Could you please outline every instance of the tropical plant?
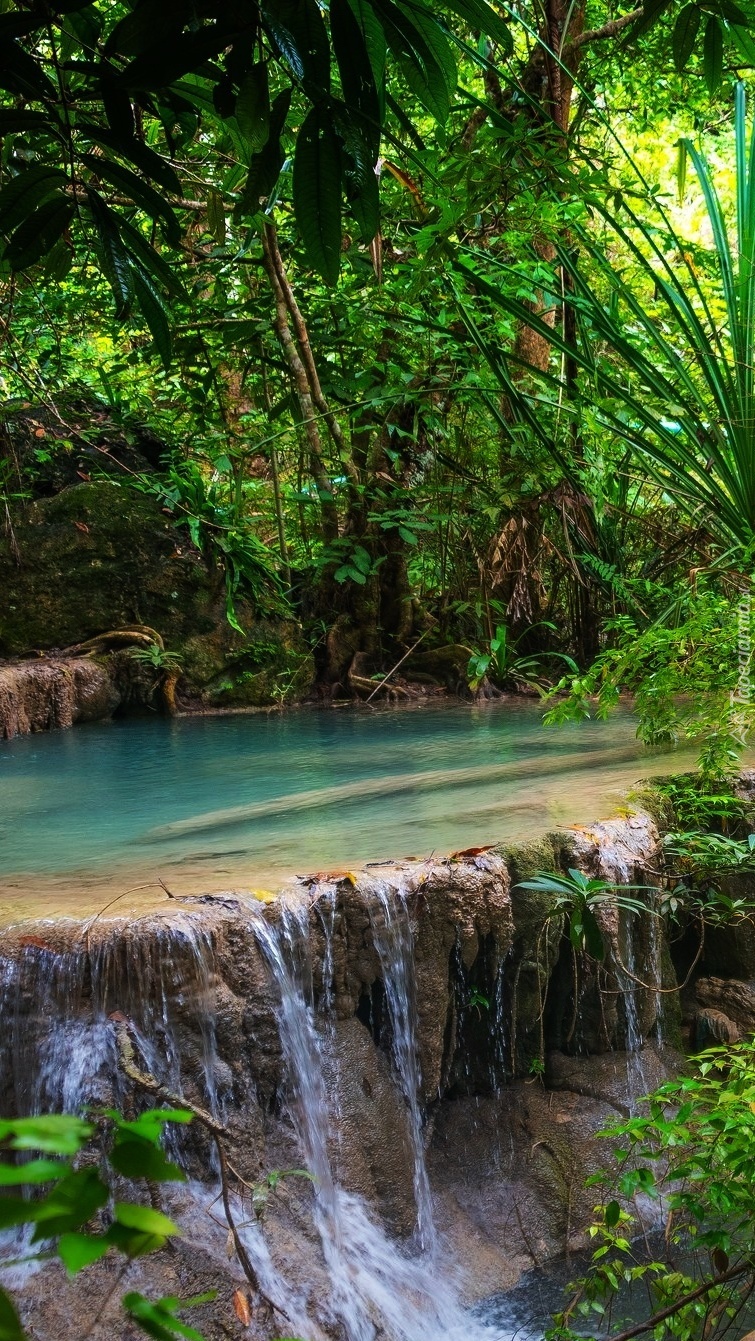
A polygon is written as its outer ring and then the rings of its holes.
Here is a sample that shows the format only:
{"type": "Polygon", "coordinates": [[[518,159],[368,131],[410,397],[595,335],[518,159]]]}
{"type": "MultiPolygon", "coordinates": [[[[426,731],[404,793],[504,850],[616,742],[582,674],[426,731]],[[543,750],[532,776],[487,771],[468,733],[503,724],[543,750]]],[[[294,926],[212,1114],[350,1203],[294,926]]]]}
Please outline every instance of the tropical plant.
{"type": "Polygon", "coordinates": [[[172,671],[180,669],[183,659],[179,653],[167,650],[156,642],[146,647],[133,647],[129,649],[129,655],[141,664],[156,671],[172,671]]]}
{"type": "Polygon", "coordinates": [[[545,676],[548,662],[554,660],[563,661],[575,676],[579,671],[573,658],[564,653],[554,651],[546,653],[518,653],[519,644],[536,628],[543,627],[555,632],[555,625],[543,622],[525,630],[516,638],[512,638],[506,624],[497,624],[494,636],[490,639],[487,651],[475,651],[470,658],[467,669],[470,690],[476,691],[487,675],[501,685],[511,683],[533,689],[540,693],[545,693],[545,676]]]}
{"type": "MultiPolygon", "coordinates": [[[[584,203],[632,264],[616,265],[613,251],[589,225],[589,217],[576,208],[567,237],[553,235],[555,262],[544,306],[572,310],[577,327],[572,339],[530,309],[505,280],[511,269],[505,262],[462,251],[454,266],[476,292],[535,330],[573,371],[567,385],[558,373],[528,365],[527,372],[538,382],[537,396],[558,404],[561,414],[578,420],[583,406],[594,422],[633,448],[636,456],[685,511],[700,519],[737,566],[745,567],[755,539],[755,487],[751,429],[755,413],[755,126],[748,136],[744,85],[739,83],[735,94],[735,225],[732,231],[708,161],[688,138],[681,141],[682,151],[691,159],[701,188],[714,244],[711,260],[715,276],[715,294],[674,226],[659,194],[651,197],[655,220],[643,218],[629,189],[610,194],[588,193],[584,203]]],[[[511,369],[505,376],[506,387],[529,425],[536,428],[535,412],[511,369]]],[[[506,357],[481,339],[481,347],[500,368],[506,357]]],[[[548,267],[537,258],[537,282],[547,284],[548,267]]],[[[649,189],[640,169],[633,165],[640,190],[649,189]]]]}
{"type": "MultiPolygon", "coordinates": [[[[183,1172],[165,1156],[160,1144],[167,1124],[191,1122],[192,1114],[182,1110],[149,1110],[130,1121],[109,1110],[90,1119],[56,1115],[0,1120],[0,1229],[30,1228],[32,1249],[22,1260],[36,1260],[40,1253],[56,1253],[71,1276],[79,1273],[110,1252],[129,1262],[156,1252],[182,1232],[162,1211],[123,1198],[122,1181],[186,1181],[183,1172]],[[102,1157],[102,1136],[106,1139],[106,1156],[102,1157]]],[[[127,1320],[156,1341],[203,1341],[199,1332],[181,1319],[182,1312],[214,1298],[214,1292],[186,1301],[173,1296],[150,1300],[138,1291],[126,1291],[121,1302],[127,1320]]],[[[0,1287],[0,1336],[5,1341],[25,1341],[26,1336],[9,1293],[0,1287]]]]}
{"type": "Polygon", "coordinates": [[[606,1130],[603,1134],[613,1142],[618,1168],[588,1180],[603,1189],[604,1201],[589,1232],[596,1246],[588,1273],[570,1290],[571,1299],[545,1334],[549,1341],[573,1341],[605,1335],[619,1341],[646,1334],[671,1341],[714,1341],[736,1327],[741,1336],[755,1280],[755,1219],[753,1212],[751,1174],[755,1159],[755,1043],[750,1039],[729,1047],[712,1049],[694,1060],[694,1073],[661,1086],[644,1102],[644,1112],[606,1130]],[[637,1282],[650,1301],[642,1321],[623,1324],[622,1299],[637,1282]],[[647,1250],[647,1215],[639,1208],[654,1200],[666,1226],[665,1237],[647,1250]]]}
{"type": "Polygon", "coordinates": [[[605,953],[603,935],[595,911],[607,903],[633,915],[652,911],[646,901],[633,898],[626,892],[644,890],[646,886],[627,886],[589,876],[577,869],[571,867],[566,875],[554,872],[537,872],[532,879],[518,883],[517,887],[553,896],[549,917],[562,913],[567,915],[569,940],[574,951],[588,954],[596,960],[603,960],[605,953]]]}

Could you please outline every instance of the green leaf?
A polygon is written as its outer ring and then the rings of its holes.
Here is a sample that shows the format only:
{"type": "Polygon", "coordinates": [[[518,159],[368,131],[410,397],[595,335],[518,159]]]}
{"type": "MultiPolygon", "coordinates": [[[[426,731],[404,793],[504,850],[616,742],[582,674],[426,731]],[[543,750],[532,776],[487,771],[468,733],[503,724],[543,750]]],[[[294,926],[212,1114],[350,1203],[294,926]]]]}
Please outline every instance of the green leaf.
{"type": "Polygon", "coordinates": [[[103,272],[112,290],[116,303],[116,318],[122,322],[130,314],[134,293],[134,268],[128,253],[123,244],[119,230],[117,218],[96,192],[87,187],[87,197],[95,232],[95,250],[103,272]]]}
{"type": "Polygon", "coordinates": [[[0,231],[9,234],[47,200],[59,192],[66,182],[66,176],[60,169],[40,164],[25,169],[12,178],[0,192],[0,231]]]}
{"type": "Polygon", "coordinates": [[[40,112],[24,109],[0,108],[0,137],[16,133],[29,133],[35,135],[47,134],[59,138],[61,134],[61,127],[57,120],[53,120],[50,116],[40,112]]]}
{"type": "MultiPolygon", "coordinates": [[[[366,44],[366,36],[348,0],[331,0],[330,13],[331,36],[338,66],[343,98],[353,125],[355,117],[359,119],[359,129],[364,139],[374,169],[380,146],[380,104],[372,60],[366,44]]],[[[385,59],[385,37],[379,28],[382,41],[382,65],[385,59]]],[[[370,11],[374,23],[374,14],[370,11]]]]}
{"type": "Polygon", "coordinates": [[[134,1179],[145,1178],[154,1181],[185,1181],[185,1176],[178,1166],[169,1161],[162,1150],[151,1142],[136,1136],[125,1135],[117,1138],[110,1156],[110,1162],[117,1171],[126,1177],[134,1179]]]}
{"type": "Polygon", "coordinates": [[[616,1201],[612,1200],[605,1206],[605,1223],[608,1228],[612,1228],[619,1223],[621,1212],[620,1204],[616,1201]]]}
{"type": "Polygon", "coordinates": [[[33,100],[41,99],[55,105],[58,98],[58,91],[45,72],[41,61],[36,59],[14,41],[5,40],[0,45],[0,87],[4,88],[33,100]]]}
{"type": "Polygon", "coordinates": [[[456,82],[455,62],[448,42],[428,11],[412,5],[411,17],[391,0],[375,0],[375,7],[381,18],[389,46],[408,84],[417,97],[438,122],[444,123],[449,111],[451,94],[456,82]]]}
{"type": "Polygon", "coordinates": [[[750,32],[749,28],[745,27],[732,25],[730,31],[736,46],[744,63],[755,65],[755,36],[750,32]]]}
{"type": "Polygon", "coordinates": [[[121,215],[118,222],[123,241],[131,257],[138,262],[141,268],[150,274],[156,283],[172,295],[187,301],[189,296],[174,270],[152,246],[138,229],[121,215]]]}
{"type": "Polygon", "coordinates": [[[341,181],[342,161],[341,146],[327,109],[321,106],[313,106],[298,134],[294,163],[293,190],[294,209],[308,261],[328,285],[335,285],[339,276],[342,238],[341,223],[341,181]]]}
{"type": "Polygon", "coordinates": [[[43,1183],[57,1180],[67,1173],[68,1169],[67,1165],[58,1161],[38,1159],[19,1165],[0,1164],[0,1186],[19,1186],[43,1183]]]}
{"type": "MultiPolygon", "coordinates": [[[[163,1298],[153,1303],[137,1292],[131,1292],[123,1297],[123,1307],[130,1316],[136,1320],[141,1330],[156,1341],[176,1341],[176,1338],[186,1338],[186,1341],[203,1341],[201,1334],[180,1320],[176,1315],[178,1308],[190,1306],[194,1301],[182,1301],[176,1298],[163,1298]]],[[[204,1302],[208,1296],[199,1296],[200,1301],[204,1302]]]]}
{"type": "Polygon", "coordinates": [[[713,95],[720,85],[723,72],[723,37],[720,23],[716,15],[710,15],[706,24],[703,49],[703,67],[705,79],[709,94],[713,95]]]}
{"type": "Polygon", "coordinates": [[[684,6],[677,18],[674,27],[672,37],[672,47],[675,64],[678,71],[683,71],[692,53],[699,28],[701,19],[701,11],[696,4],[691,3],[684,6]]]}
{"type": "Polygon", "coordinates": [[[15,1308],[8,1294],[0,1286],[0,1341],[27,1341],[15,1308]]]}
{"type": "MultiPolygon", "coordinates": [[[[381,90],[384,80],[387,50],[387,44],[384,30],[371,4],[364,0],[347,0],[360,33],[361,43],[369,60],[376,90],[381,90]]],[[[334,35],[334,49],[337,41],[334,35]]]]}
{"type": "Polygon", "coordinates": [[[23,1224],[31,1223],[35,1217],[35,1203],[21,1196],[3,1195],[0,1199],[0,1230],[23,1224]]]}
{"type": "Polygon", "coordinates": [[[235,101],[235,116],[242,134],[252,152],[259,152],[266,145],[270,132],[270,116],[271,112],[267,63],[263,61],[254,64],[244,78],[235,101]]]}
{"type": "Polygon", "coordinates": [[[514,47],[513,38],[508,24],[483,0],[447,0],[448,8],[465,21],[472,30],[479,30],[498,43],[504,55],[512,54],[514,47]]]}
{"type": "Polygon", "coordinates": [[[583,937],[586,950],[595,960],[602,961],[605,952],[602,934],[595,916],[589,908],[584,908],[582,915],[583,937]]]}
{"type": "Polygon", "coordinates": [[[152,1208],[130,1203],[119,1203],[115,1204],[114,1211],[115,1217],[118,1223],[129,1229],[135,1229],[144,1234],[157,1235],[164,1237],[180,1236],[181,1232],[177,1225],[166,1216],[152,1208]]]}
{"type": "Polygon", "coordinates": [[[160,221],[167,241],[176,246],[181,242],[181,229],[175,214],[170,206],[151,185],[138,177],[129,169],[114,160],[85,153],[81,155],[81,160],[90,171],[111,184],[119,191],[126,194],[156,222],[160,221]]]}
{"type": "Polygon", "coordinates": [[[109,1195],[108,1189],[100,1178],[96,1169],[89,1167],[74,1171],[59,1182],[43,1201],[29,1204],[31,1213],[29,1219],[34,1221],[36,1227],[33,1236],[35,1242],[78,1229],[89,1220],[94,1213],[107,1203],[109,1195]]]}
{"type": "Polygon", "coordinates": [[[82,136],[110,151],[120,155],[136,166],[148,177],[172,193],[181,196],[181,183],[174,170],[167,161],[148,146],[139,140],[119,134],[110,129],[83,121],[78,128],[82,136]]]}
{"type": "Polygon", "coordinates": [[[280,142],[281,135],[289,110],[291,99],[291,89],[286,89],[275,98],[271,111],[269,137],[263,149],[252,157],[247,178],[241,198],[234,210],[234,218],[238,221],[249,215],[254,215],[259,211],[261,199],[268,197],[277,183],[284,161],[284,157],[280,142]]]}
{"type": "Polygon", "coordinates": [[[94,1133],[94,1126],[80,1118],[64,1115],[43,1116],[5,1120],[0,1120],[0,1141],[8,1143],[13,1150],[33,1150],[51,1154],[72,1155],[77,1153],[94,1133]]]}
{"type": "Polygon", "coordinates": [[[75,214],[75,204],[67,197],[60,195],[49,200],[41,206],[15,230],[3,253],[3,260],[9,264],[13,270],[22,271],[30,267],[51,251],[68,227],[75,214]]]}
{"type": "Polygon", "coordinates": [[[140,309],[149,329],[166,372],[170,368],[173,353],[169,314],[161,296],[144,270],[137,266],[132,266],[132,275],[135,295],[140,309]]]}
{"type": "Polygon", "coordinates": [[[58,1244],[58,1253],[70,1275],[74,1275],[84,1268],[103,1257],[111,1246],[105,1235],[90,1235],[78,1232],[70,1232],[61,1235],[58,1244]]]}
{"type": "Polygon", "coordinates": [[[226,223],[223,196],[219,191],[209,190],[207,198],[207,206],[208,228],[214,239],[219,246],[224,246],[226,239],[226,223]]]}
{"type": "Polygon", "coordinates": [[[330,86],[330,46],[323,18],[316,0],[270,0],[262,6],[263,21],[275,44],[297,78],[310,85],[309,93],[316,95],[329,92],[330,86]]]}

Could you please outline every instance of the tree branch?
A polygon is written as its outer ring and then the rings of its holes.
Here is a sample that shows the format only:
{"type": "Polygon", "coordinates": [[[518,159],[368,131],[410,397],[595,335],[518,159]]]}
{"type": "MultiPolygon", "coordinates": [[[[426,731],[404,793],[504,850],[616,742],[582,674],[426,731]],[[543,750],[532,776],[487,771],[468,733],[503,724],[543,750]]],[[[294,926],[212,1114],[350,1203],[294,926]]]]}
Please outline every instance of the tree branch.
{"type": "Polygon", "coordinates": [[[567,43],[567,47],[573,50],[594,42],[612,38],[620,33],[625,28],[642,16],[644,10],[640,7],[628,13],[608,22],[598,29],[585,31],[567,43]]]}

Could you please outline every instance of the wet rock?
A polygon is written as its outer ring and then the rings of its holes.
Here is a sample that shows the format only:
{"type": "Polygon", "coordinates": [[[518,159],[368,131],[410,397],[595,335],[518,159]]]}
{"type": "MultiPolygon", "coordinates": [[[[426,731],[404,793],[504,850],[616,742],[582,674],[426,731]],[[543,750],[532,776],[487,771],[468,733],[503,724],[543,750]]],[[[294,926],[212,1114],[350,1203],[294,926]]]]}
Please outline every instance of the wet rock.
{"type": "Polygon", "coordinates": [[[683,1055],[674,1049],[646,1046],[634,1054],[618,1051],[590,1057],[569,1056],[559,1052],[550,1052],[546,1060],[545,1081],[549,1090],[570,1092],[612,1107],[624,1116],[628,1116],[640,1090],[645,1094],[655,1089],[667,1080],[683,1071],[684,1061],[683,1055]]]}
{"type": "Polygon", "coordinates": [[[755,987],[754,983],[733,979],[725,979],[712,976],[698,979],[695,985],[695,995],[699,1007],[695,1019],[695,1036],[698,1043],[702,1042],[701,1034],[712,1040],[723,1042],[737,1041],[734,1037],[726,1037],[729,1026],[738,1034],[755,1031],[755,987]]]}
{"type": "Polygon", "coordinates": [[[347,1190],[358,1194],[374,1207],[394,1232],[405,1237],[411,1234],[417,1221],[413,1190],[413,1154],[407,1126],[407,1109],[396,1088],[388,1058],[374,1044],[366,1027],[357,1019],[336,1021],[333,1034],[334,1055],[327,1070],[328,1088],[332,1088],[339,1117],[338,1131],[334,1135],[332,1156],[337,1182],[347,1190]]]}

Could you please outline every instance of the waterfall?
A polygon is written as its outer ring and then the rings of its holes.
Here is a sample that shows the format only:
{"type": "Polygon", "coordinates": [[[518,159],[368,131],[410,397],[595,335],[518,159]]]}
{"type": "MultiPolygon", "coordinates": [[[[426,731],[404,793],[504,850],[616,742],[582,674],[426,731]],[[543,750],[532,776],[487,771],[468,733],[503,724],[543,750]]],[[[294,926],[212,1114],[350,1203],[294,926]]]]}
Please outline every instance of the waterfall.
{"type": "MultiPolygon", "coordinates": [[[[453,1260],[447,1255],[433,1227],[430,1190],[422,1139],[413,978],[412,933],[404,891],[381,882],[371,920],[374,942],[383,972],[396,1078],[405,1102],[413,1148],[418,1230],[410,1246],[393,1240],[360,1198],[338,1186],[329,1152],[337,1140],[338,1114],[326,1077],[334,1065],[333,1038],[326,1013],[315,1010],[309,914],[306,903],[284,903],[277,923],[270,923],[261,912],[254,914],[253,930],[280,995],[279,1028],[289,1094],[289,1109],[304,1161],[315,1183],[313,1214],[329,1282],[327,1306],[349,1341],[373,1341],[379,1336],[391,1341],[504,1341],[511,1334],[480,1322],[460,1304],[453,1260]]],[[[317,910],[325,937],[322,1005],[330,1009],[332,998],[334,903],[326,895],[318,900],[317,910]]]]}
{"type": "Polygon", "coordinates": [[[414,1193],[417,1210],[417,1240],[422,1249],[432,1249],[436,1239],[431,1196],[425,1157],[422,1114],[420,1107],[421,1080],[415,1028],[417,1015],[414,988],[413,938],[405,888],[394,888],[384,881],[378,881],[375,887],[378,902],[371,910],[373,939],[381,964],[391,1027],[392,1053],[402,1093],[407,1106],[414,1167],[414,1193]]]}
{"type": "Polygon", "coordinates": [[[652,908],[648,918],[649,962],[650,981],[653,985],[653,995],[654,1015],[653,1036],[660,1048],[665,1044],[663,996],[662,992],[663,974],[662,952],[663,952],[662,938],[660,934],[661,919],[657,911],[657,905],[660,899],[660,891],[652,891],[656,906],[652,908]]]}
{"type": "Polygon", "coordinates": [[[219,1111],[215,1030],[209,1002],[213,961],[212,938],[200,924],[187,919],[149,927],[149,935],[124,937],[119,923],[114,935],[104,932],[91,945],[84,939],[80,948],[60,950],[35,936],[4,955],[0,942],[0,1018],[9,1022],[0,1039],[0,1095],[12,1096],[12,1111],[23,1115],[44,1112],[80,1113],[90,1102],[121,1102],[119,1072],[114,1031],[107,1017],[117,1011],[129,1019],[142,1064],[162,1084],[180,1094],[183,1084],[178,1032],[180,1022],[199,1034],[202,1075],[197,1078],[203,1102],[215,1112],[219,1111]]]}
{"type": "Polygon", "coordinates": [[[627,1102],[631,1112],[636,1111],[637,1100],[647,1091],[647,1085],[642,1053],[644,1042],[638,998],[639,985],[637,979],[640,975],[637,970],[636,935],[637,915],[625,912],[621,917],[620,924],[622,947],[623,969],[617,965],[617,977],[623,993],[626,1032],[625,1039],[627,1078],[627,1102]]]}

